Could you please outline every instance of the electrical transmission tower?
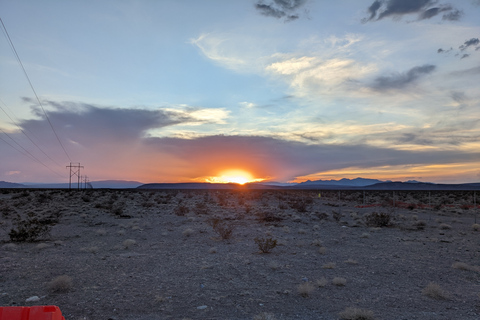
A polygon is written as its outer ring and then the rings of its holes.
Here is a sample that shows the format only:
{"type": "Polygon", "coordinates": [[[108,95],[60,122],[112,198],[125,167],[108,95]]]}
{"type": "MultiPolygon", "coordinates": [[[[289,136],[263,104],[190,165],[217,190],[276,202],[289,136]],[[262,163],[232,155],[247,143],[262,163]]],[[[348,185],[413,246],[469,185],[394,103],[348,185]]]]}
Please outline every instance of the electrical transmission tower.
{"type": "Polygon", "coordinates": [[[72,179],[73,176],[77,176],[77,189],[80,189],[80,178],[81,180],[80,172],[81,168],[85,168],[79,164],[81,163],[74,163],[70,162],[70,165],[65,167],[70,168],[70,174],[69,185],[69,189],[71,189],[71,185],[72,179]]]}

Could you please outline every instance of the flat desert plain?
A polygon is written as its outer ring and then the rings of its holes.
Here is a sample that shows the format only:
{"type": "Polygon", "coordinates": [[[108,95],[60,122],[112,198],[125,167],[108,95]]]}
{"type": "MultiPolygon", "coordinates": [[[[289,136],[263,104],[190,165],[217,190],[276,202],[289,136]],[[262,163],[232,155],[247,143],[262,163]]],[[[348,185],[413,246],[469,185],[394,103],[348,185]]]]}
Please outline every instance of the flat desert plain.
{"type": "MultiPolygon", "coordinates": [[[[0,306],[58,305],[67,320],[228,319],[402,319],[469,320],[480,319],[480,225],[475,224],[475,209],[466,206],[458,195],[443,195],[455,200],[457,205],[422,208],[397,208],[385,201],[384,206],[359,207],[359,199],[319,196],[317,191],[248,190],[27,190],[5,189],[0,194],[0,306]]],[[[370,196],[368,202],[383,202],[370,196]]]]}

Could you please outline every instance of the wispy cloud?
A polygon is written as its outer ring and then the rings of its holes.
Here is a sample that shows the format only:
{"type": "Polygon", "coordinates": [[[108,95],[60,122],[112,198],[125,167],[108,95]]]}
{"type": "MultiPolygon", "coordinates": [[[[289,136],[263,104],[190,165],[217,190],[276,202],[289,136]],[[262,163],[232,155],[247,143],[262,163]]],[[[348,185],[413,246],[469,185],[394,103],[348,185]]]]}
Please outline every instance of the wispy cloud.
{"type": "Polygon", "coordinates": [[[411,68],[411,69],[404,73],[398,73],[387,76],[381,76],[376,78],[372,86],[376,90],[380,91],[391,90],[396,90],[403,89],[411,84],[415,82],[421,77],[429,74],[433,72],[437,67],[433,65],[424,65],[411,68]]]}

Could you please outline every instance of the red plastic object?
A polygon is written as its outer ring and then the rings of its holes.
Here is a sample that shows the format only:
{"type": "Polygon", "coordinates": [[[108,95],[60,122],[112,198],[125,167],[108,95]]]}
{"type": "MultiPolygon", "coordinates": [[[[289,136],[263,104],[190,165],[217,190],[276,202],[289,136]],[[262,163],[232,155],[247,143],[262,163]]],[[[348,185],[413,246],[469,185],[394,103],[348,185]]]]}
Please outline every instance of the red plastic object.
{"type": "Polygon", "coordinates": [[[24,307],[20,306],[16,307],[0,307],[0,320],[65,320],[58,306],[40,306],[24,307]]]}

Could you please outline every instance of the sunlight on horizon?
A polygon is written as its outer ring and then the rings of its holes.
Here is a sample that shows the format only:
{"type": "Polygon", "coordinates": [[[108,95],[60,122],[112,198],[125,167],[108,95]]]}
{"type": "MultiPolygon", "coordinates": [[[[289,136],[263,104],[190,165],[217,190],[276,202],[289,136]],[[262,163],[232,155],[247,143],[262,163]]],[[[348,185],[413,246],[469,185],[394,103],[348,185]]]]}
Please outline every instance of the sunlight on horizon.
{"type": "Polygon", "coordinates": [[[236,169],[234,170],[229,170],[221,172],[218,176],[209,177],[205,178],[205,182],[212,183],[234,183],[238,184],[243,185],[247,183],[258,182],[264,181],[265,179],[258,178],[254,178],[249,172],[242,170],[236,169]]]}

